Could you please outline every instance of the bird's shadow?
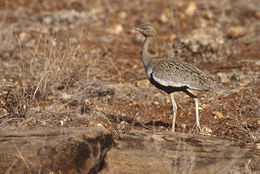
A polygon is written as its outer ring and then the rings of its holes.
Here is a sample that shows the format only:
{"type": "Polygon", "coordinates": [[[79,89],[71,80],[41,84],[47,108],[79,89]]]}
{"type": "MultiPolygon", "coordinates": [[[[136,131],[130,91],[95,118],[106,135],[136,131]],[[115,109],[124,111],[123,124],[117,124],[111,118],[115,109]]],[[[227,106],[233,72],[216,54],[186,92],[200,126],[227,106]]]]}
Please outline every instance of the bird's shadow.
{"type": "Polygon", "coordinates": [[[173,124],[166,123],[160,120],[157,120],[153,121],[155,120],[145,121],[139,121],[135,118],[127,116],[120,116],[110,115],[106,117],[112,122],[115,123],[119,123],[123,121],[124,121],[133,126],[137,126],[145,128],[147,128],[147,126],[162,126],[166,128],[170,128],[172,125],[173,124]]]}

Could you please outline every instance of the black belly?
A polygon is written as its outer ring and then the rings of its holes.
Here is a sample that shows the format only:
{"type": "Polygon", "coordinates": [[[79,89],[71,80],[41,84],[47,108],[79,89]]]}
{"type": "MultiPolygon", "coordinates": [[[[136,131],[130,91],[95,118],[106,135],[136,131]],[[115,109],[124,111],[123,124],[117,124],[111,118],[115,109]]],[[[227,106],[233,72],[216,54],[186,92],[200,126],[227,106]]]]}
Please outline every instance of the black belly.
{"type": "Polygon", "coordinates": [[[158,83],[153,79],[152,72],[150,75],[151,78],[149,80],[151,84],[152,84],[157,88],[164,91],[169,94],[170,94],[176,91],[184,91],[189,88],[187,86],[179,87],[165,86],[158,83]]]}

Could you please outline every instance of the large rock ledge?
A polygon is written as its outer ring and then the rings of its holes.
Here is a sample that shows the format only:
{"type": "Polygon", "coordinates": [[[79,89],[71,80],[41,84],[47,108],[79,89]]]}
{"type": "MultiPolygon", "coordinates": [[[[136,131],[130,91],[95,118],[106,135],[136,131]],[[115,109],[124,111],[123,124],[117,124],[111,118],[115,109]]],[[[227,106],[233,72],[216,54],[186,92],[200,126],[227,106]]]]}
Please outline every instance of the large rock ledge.
{"type": "Polygon", "coordinates": [[[176,133],[174,136],[169,133],[165,132],[139,131],[135,131],[121,136],[120,140],[116,142],[115,146],[106,153],[104,168],[100,173],[105,174],[131,174],[135,173],[142,174],[186,174],[190,173],[195,174],[211,174],[254,173],[260,173],[260,158],[248,151],[246,146],[242,143],[219,139],[211,137],[192,134],[176,133]]]}
{"type": "Polygon", "coordinates": [[[112,137],[104,128],[98,127],[90,127],[88,128],[43,128],[7,130],[3,129],[0,130],[0,173],[7,173],[22,174],[26,173],[49,174],[70,173],[68,174],[81,173],[97,173],[101,168],[103,164],[103,160],[107,150],[112,146],[113,141],[112,137]]]}
{"type": "Polygon", "coordinates": [[[23,173],[34,173],[63,174],[86,173],[91,174],[95,173],[106,174],[131,174],[136,173],[145,174],[196,173],[200,174],[217,173],[225,174],[228,173],[260,173],[260,158],[247,150],[246,146],[242,143],[219,139],[211,137],[192,134],[176,133],[172,135],[166,132],[146,131],[134,131],[120,136],[119,140],[114,142],[112,137],[103,127],[90,127],[86,128],[45,128],[23,129],[0,129],[0,173],[12,173],[16,174],[23,173]]]}

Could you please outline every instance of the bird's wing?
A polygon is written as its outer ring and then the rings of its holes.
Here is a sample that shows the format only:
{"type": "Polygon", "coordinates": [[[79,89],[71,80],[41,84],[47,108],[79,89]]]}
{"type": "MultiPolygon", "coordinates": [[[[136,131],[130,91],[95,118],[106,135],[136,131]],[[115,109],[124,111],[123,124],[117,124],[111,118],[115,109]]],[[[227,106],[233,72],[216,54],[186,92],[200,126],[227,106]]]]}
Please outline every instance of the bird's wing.
{"type": "Polygon", "coordinates": [[[190,64],[172,59],[154,59],[154,60],[151,65],[151,71],[152,77],[154,81],[164,86],[181,87],[188,87],[192,89],[201,90],[207,90],[213,87],[214,83],[216,83],[214,79],[208,76],[203,72],[194,66],[190,64]]]}

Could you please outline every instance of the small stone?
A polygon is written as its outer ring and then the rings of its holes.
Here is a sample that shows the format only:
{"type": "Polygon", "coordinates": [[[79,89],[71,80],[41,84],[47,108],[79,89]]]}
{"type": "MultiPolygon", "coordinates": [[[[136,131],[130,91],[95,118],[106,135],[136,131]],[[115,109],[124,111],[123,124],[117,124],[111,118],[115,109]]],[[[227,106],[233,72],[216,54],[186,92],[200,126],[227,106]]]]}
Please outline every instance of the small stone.
{"type": "Polygon", "coordinates": [[[256,145],[256,149],[260,150],[260,143],[257,143],[256,145]]]}
{"type": "Polygon", "coordinates": [[[4,113],[8,113],[6,109],[2,109],[3,114],[4,113]]]}
{"type": "Polygon", "coordinates": [[[193,115],[193,113],[189,111],[187,114],[189,116],[193,115]]]}
{"type": "Polygon", "coordinates": [[[104,13],[104,11],[102,7],[100,6],[101,7],[92,8],[90,12],[91,13],[97,15],[95,14],[99,14],[104,13]]]}
{"type": "Polygon", "coordinates": [[[99,127],[101,127],[106,128],[102,125],[104,124],[98,123],[97,126],[99,127]]]}
{"type": "Polygon", "coordinates": [[[193,16],[197,10],[197,6],[195,2],[194,1],[190,1],[188,5],[188,6],[185,11],[186,15],[191,16],[193,16]]]}
{"type": "Polygon", "coordinates": [[[48,28],[44,28],[40,31],[44,34],[50,34],[50,32],[48,28]]]}
{"type": "Polygon", "coordinates": [[[100,99],[98,98],[100,97],[97,96],[93,97],[94,102],[95,101],[98,101],[100,99]]]}
{"type": "Polygon", "coordinates": [[[115,34],[119,34],[123,32],[123,26],[121,24],[117,24],[117,25],[113,27],[108,29],[107,31],[110,33],[115,34]]]}
{"type": "Polygon", "coordinates": [[[117,127],[120,132],[127,132],[125,131],[129,130],[130,126],[128,122],[124,121],[121,121],[118,125],[117,127]]]}
{"type": "Polygon", "coordinates": [[[126,12],[121,12],[120,11],[119,16],[121,19],[125,19],[127,15],[126,12]]]}
{"type": "Polygon", "coordinates": [[[167,23],[168,22],[168,18],[167,17],[163,12],[160,16],[160,21],[164,23],[167,23]]]}
{"type": "Polygon", "coordinates": [[[61,104],[57,106],[57,110],[61,111],[59,110],[65,110],[67,106],[66,104],[61,104]]]}
{"type": "Polygon", "coordinates": [[[242,37],[246,35],[246,29],[244,27],[240,26],[235,26],[237,27],[232,26],[228,28],[228,32],[227,36],[231,38],[237,38],[242,37]]]}
{"type": "Polygon", "coordinates": [[[179,126],[183,129],[186,129],[187,125],[183,123],[179,126]]]}
{"type": "Polygon", "coordinates": [[[115,27],[115,33],[118,34],[122,32],[123,32],[123,28],[121,24],[117,24],[115,27]]]}
{"type": "Polygon", "coordinates": [[[176,40],[177,37],[176,34],[171,34],[170,37],[171,42],[172,41],[176,40]]]}
{"type": "Polygon", "coordinates": [[[249,85],[248,84],[250,83],[250,80],[246,79],[241,82],[243,83],[240,83],[240,86],[244,87],[249,85]]]}
{"type": "Polygon", "coordinates": [[[90,127],[96,126],[96,123],[95,122],[91,122],[87,125],[90,127]]]}
{"type": "Polygon", "coordinates": [[[142,80],[141,80],[137,82],[137,86],[140,87],[145,87],[149,86],[149,84],[150,82],[146,79],[142,80]]]}
{"type": "Polygon", "coordinates": [[[206,109],[208,106],[205,104],[203,104],[202,107],[204,109],[206,109]]]}
{"type": "Polygon", "coordinates": [[[64,100],[68,100],[72,98],[72,95],[66,94],[67,93],[62,93],[62,97],[64,100]]]}
{"type": "Polygon", "coordinates": [[[259,20],[260,18],[260,11],[256,11],[255,14],[255,15],[259,20]]]}
{"type": "Polygon", "coordinates": [[[226,73],[225,73],[220,72],[216,74],[220,77],[221,80],[221,83],[229,83],[230,81],[228,78],[226,73]]]}
{"type": "Polygon", "coordinates": [[[200,134],[202,135],[206,135],[210,136],[212,133],[212,129],[209,128],[205,126],[206,127],[202,127],[200,134]]]}
{"type": "Polygon", "coordinates": [[[85,105],[88,106],[92,103],[88,100],[90,99],[85,99],[85,105]]]}
{"type": "Polygon", "coordinates": [[[22,32],[19,34],[19,38],[22,43],[23,43],[29,40],[30,37],[28,33],[24,32],[22,32]]]}
{"type": "Polygon", "coordinates": [[[216,118],[222,119],[224,117],[223,114],[217,111],[212,112],[213,116],[214,114],[214,119],[218,119],[216,118]]]}
{"type": "Polygon", "coordinates": [[[159,102],[158,101],[154,101],[153,104],[158,105],[159,105],[159,102]]]}
{"type": "Polygon", "coordinates": [[[48,16],[47,16],[43,18],[43,23],[49,25],[53,23],[54,21],[54,19],[52,17],[48,16]]]}

